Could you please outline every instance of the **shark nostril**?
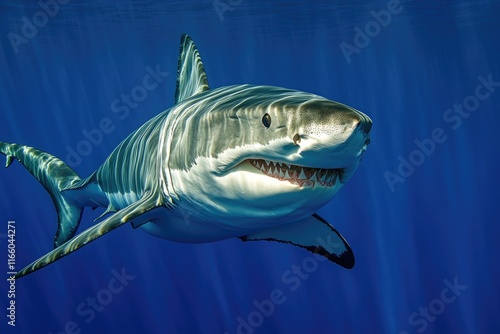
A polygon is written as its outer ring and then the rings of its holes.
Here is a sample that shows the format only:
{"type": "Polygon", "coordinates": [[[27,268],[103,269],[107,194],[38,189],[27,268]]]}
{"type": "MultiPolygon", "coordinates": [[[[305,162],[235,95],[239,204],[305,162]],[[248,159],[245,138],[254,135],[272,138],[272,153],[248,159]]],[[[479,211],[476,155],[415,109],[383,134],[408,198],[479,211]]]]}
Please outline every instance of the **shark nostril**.
{"type": "Polygon", "coordinates": [[[301,138],[299,134],[297,133],[296,133],[293,138],[293,141],[295,145],[299,145],[300,141],[301,143],[301,138]]]}

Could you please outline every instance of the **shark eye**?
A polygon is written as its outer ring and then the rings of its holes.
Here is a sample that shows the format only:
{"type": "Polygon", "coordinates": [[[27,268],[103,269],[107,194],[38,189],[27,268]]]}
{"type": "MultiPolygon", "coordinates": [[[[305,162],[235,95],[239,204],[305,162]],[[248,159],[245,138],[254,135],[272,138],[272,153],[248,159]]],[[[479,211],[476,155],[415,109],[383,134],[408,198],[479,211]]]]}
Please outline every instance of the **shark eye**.
{"type": "Polygon", "coordinates": [[[268,128],[270,127],[271,123],[271,117],[267,112],[262,118],[262,122],[265,127],[268,128]]]}

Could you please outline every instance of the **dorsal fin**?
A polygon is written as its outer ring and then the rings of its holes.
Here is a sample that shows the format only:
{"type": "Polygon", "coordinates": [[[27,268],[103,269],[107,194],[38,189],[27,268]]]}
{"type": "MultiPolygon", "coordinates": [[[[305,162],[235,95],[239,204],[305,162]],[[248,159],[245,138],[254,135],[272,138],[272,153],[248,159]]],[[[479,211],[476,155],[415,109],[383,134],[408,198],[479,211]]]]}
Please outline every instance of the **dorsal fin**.
{"type": "Polygon", "coordinates": [[[200,55],[192,39],[187,34],[183,34],[181,38],[180,55],[179,54],[177,81],[175,97],[175,102],[176,104],[192,96],[207,90],[209,90],[208,81],[200,55]]]}

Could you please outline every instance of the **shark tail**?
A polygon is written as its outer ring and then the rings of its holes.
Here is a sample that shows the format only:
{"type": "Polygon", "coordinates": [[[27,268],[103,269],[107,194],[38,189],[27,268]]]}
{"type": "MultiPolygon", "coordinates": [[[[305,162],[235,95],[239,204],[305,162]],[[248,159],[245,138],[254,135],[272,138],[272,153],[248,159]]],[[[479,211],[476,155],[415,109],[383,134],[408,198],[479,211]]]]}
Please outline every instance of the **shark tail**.
{"type": "Polygon", "coordinates": [[[83,211],[83,205],[65,195],[64,190],[70,188],[76,184],[81,183],[81,179],[66,163],[54,156],[47,153],[31,147],[15,144],[0,142],[0,153],[6,156],[6,167],[10,166],[12,162],[16,159],[40,182],[49,193],[52,199],[58,214],[58,229],[55,236],[54,247],[58,247],[70,239],[74,236],[79,225],[83,211]]]}

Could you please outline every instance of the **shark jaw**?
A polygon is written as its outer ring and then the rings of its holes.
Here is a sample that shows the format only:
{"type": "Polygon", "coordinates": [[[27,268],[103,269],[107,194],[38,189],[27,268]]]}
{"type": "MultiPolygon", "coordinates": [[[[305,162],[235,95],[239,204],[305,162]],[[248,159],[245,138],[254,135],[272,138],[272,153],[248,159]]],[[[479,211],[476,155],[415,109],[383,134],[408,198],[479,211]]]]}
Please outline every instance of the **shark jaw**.
{"type": "Polygon", "coordinates": [[[295,165],[263,159],[250,159],[245,160],[262,173],[270,177],[296,185],[300,187],[314,187],[318,185],[325,187],[333,187],[340,179],[344,172],[343,168],[328,169],[320,168],[314,168],[295,165]]]}

